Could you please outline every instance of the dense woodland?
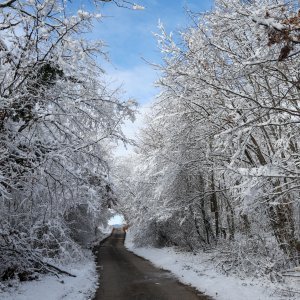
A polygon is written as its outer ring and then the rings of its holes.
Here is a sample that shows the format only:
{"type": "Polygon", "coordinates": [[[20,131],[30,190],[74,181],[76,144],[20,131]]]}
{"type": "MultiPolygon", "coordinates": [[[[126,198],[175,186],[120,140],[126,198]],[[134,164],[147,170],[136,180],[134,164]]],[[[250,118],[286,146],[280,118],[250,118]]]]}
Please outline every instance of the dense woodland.
{"type": "Polygon", "coordinates": [[[0,253],[0,280],[12,279],[17,274],[21,280],[30,278],[37,272],[59,272],[52,262],[72,260],[82,255],[82,246],[87,246],[97,235],[97,226],[104,221],[108,213],[108,209],[115,201],[109,174],[109,163],[113,142],[126,140],[120,128],[124,118],[133,118],[134,101],[126,102],[119,100],[118,91],[109,89],[99,62],[104,55],[102,42],[92,42],[86,39],[84,33],[89,31],[100,16],[80,10],[73,12],[71,2],[52,0],[34,1],[8,0],[0,2],[0,253]]]}
{"type": "MultiPolygon", "coordinates": [[[[111,90],[104,78],[99,56],[105,56],[102,42],[90,42],[84,35],[101,16],[81,10],[74,12],[66,5],[70,2],[55,0],[7,0],[0,3],[0,279],[5,280],[18,276],[21,280],[33,277],[36,272],[61,272],[55,266],[55,262],[72,260],[82,256],[82,249],[97,237],[97,226],[107,221],[111,206],[124,214],[131,226],[136,245],[173,246],[192,252],[216,250],[216,262],[223,272],[267,276],[272,280],[281,280],[279,271],[299,264],[300,256],[300,72],[300,16],[297,1],[262,0],[258,1],[216,0],[214,9],[210,13],[189,12],[192,26],[174,35],[165,32],[163,25],[159,25],[160,33],[156,35],[163,58],[163,64],[154,66],[162,74],[157,84],[161,90],[147,118],[145,127],[140,133],[134,154],[112,160],[113,148],[116,142],[127,142],[121,129],[124,119],[134,119],[135,101],[121,101],[117,90],[111,90]]],[[[120,6],[132,5],[127,1],[111,1],[120,6]]],[[[132,9],[143,9],[135,4],[132,9]]]]}
{"type": "Polygon", "coordinates": [[[166,33],[162,24],[157,37],[164,63],[156,67],[163,74],[157,83],[162,92],[154,102],[147,118],[145,127],[140,133],[135,153],[115,165],[116,184],[123,206],[123,211],[130,223],[137,245],[174,246],[190,251],[202,249],[206,251],[216,250],[216,264],[226,273],[250,274],[256,276],[267,276],[272,280],[280,279],[279,271],[299,264],[300,256],[300,126],[300,14],[297,1],[262,0],[258,1],[216,0],[214,10],[208,13],[189,12],[192,26],[174,35],[166,33]]]}

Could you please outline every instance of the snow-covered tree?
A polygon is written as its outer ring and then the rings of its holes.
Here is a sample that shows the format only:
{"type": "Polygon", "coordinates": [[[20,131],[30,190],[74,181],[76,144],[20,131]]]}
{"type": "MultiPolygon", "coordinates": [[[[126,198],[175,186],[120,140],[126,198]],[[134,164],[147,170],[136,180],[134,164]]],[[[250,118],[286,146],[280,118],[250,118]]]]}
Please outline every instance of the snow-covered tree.
{"type": "Polygon", "coordinates": [[[126,139],[121,131],[121,125],[124,119],[133,117],[133,102],[126,102],[119,100],[117,91],[108,90],[108,85],[102,78],[103,72],[97,62],[97,58],[102,52],[102,42],[92,42],[85,39],[82,33],[91,29],[93,21],[100,16],[81,10],[72,15],[64,7],[64,1],[50,0],[34,1],[5,1],[0,3],[0,163],[0,279],[6,279],[18,274],[25,277],[35,271],[58,271],[45,262],[45,257],[74,257],[80,253],[77,242],[86,243],[91,241],[92,236],[83,238],[84,230],[95,233],[102,211],[108,208],[116,201],[111,184],[108,164],[112,142],[126,139]]]}
{"type": "MultiPolygon", "coordinates": [[[[162,76],[158,83],[163,90],[155,103],[147,128],[142,133],[132,182],[140,182],[136,187],[135,197],[127,198],[137,204],[153,219],[147,228],[138,232],[144,238],[152,233],[158,237],[163,236],[168,243],[179,246],[183,240],[189,248],[217,245],[230,248],[231,256],[225,259],[230,265],[245,264],[250,269],[254,267],[249,260],[264,256],[265,262],[258,265],[267,266],[266,262],[272,258],[274,269],[299,261],[300,242],[299,201],[299,72],[299,23],[298,6],[292,1],[248,1],[216,0],[214,11],[204,14],[193,14],[194,26],[180,33],[181,42],[166,33],[161,24],[161,33],[157,35],[163,57],[162,76]],[[161,227],[173,229],[157,232],[157,225],[165,223],[161,227]],[[179,232],[174,238],[174,227],[179,232]],[[189,230],[184,229],[187,221],[189,230]]],[[[264,273],[269,272],[266,266],[264,273]]]]}

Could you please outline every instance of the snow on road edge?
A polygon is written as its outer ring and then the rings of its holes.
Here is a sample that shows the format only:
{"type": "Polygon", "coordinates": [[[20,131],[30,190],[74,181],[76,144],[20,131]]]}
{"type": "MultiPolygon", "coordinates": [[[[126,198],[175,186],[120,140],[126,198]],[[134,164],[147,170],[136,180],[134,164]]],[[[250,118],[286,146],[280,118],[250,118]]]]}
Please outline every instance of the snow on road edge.
{"type": "Polygon", "coordinates": [[[287,300],[296,299],[287,291],[285,297],[281,293],[280,297],[277,293],[280,287],[276,284],[258,279],[250,278],[246,280],[236,277],[223,275],[216,270],[211,254],[202,252],[195,255],[185,252],[179,252],[172,248],[135,248],[132,242],[132,237],[129,230],[126,237],[125,244],[127,249],[144,258],[151,261],[155,266],[171,271],[182,283],[189,284],[205,294],[212,297],[217,300],[276,300],[283,299],[287,300]]]}
{"type": "Polygon", "coordinates": [[[60,266],[77,277],[72,277],[63,275],[58,277],[51,275],[41,275],[37,281],[24,282],[20,283],[15,283],[12,287],[6,288],[2,292],[0,288],[0,298],[3,300],[36,300],[40,299],[47,300],[58,300],[62,299],[67,300],[82,300],[91,299],[97,289],[98,281],[98,276],[96,270],[96,265],[92,254],[89,250],[86,255],[86,259],[83,261],[65,266],[60,266]]]}
{"type": "MultiPolygon", "coordinates": [[[[39,275],[39,279],[35,281],[23,282],[11,281],[10,287],[4,286],[0,281],[0,300],[37,300],[41,299],[46,300],[85,300],[92,299],[98,287],[98,274],[96,267],[95,257],[90,250],[85,250],[85,259],[79,262],[66,265],[58,266],[70,273],[76,275],[76,277],[72,277],[65,275],[60,275],[58,279],[55,275],[39,275]]],[[[107,238],[111,233],[113,227],[109,226],[105,227],[99,226],[100,235],[94,245],[107,238]]]]}

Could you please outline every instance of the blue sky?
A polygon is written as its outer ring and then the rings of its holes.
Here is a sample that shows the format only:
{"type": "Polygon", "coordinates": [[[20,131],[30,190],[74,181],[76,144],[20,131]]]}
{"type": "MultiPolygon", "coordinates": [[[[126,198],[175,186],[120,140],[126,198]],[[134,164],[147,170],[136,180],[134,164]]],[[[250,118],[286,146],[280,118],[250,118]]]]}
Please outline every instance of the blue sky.
{"type": "MultiPolygon", "coordinates": [[[[153,83],[158,76],[154,70],[143,59],[155,63],[160,63],[160,53],[153,33],[158,31],[157,27],[159,19],[163,23],[167,30],[173,32],[184,29],[189,23],[189,21],[184,8],[187,7],[193,11],[198,12],[209,11],[212,7],[212,0],[142,0],[131,1],[146,7],[144,11],[124,9],[118,7],[111,2],[105,3],[99,6],[100,13],[105,16],[101,22],[96,23],[90,38],[103,40],[107,46],[106,50],[109,51],[110,63],[105,65],[108,74],[113,80],[119,84],[123,84],[123,88],[127,91],[127,96],[135,98],[142,105],[147,103],[159,92],[154,88],[153,83]]],[[[92,6],[90,0],[76,0],[71,4],[78,8],[83,7],[90,10],[92,6]]]]}
{"type": "Polygon", "coordinates": [[[147,9],[140,11],[121,9],[110,3],[104,5],[102,11],[104,15],[112,16],[105,19],[102,24],[97,25],[94,32],[95,36],[102,38],[108,43],[112,61],[115,65],[124,68],[131,68],[139,64],[144,64],[141,57],[151,61],[159,61],[160,56],[153,33],[157,31],[158,20],[161,20],[168,30],[173,30],[180,29],[186,26],[188,19],[185,14],[184,7],[188,6],[198,11],[208,10],[211,6],[211,1],[207,0],[202,1],[192,0],[186,1],[156,0],[136,0],[147,9]]]}
{"type": "MultiPolygon", "coordinates": [[[[109,54],[110,62],[106,63],[102,62],[107,73],[108,80],[113,82],[112,86],[121,86],[125,92],[124,98],[134,98],[140,105],[140,112],[134,125],[130,121],[126,121],[123,127],[124,133],[130,138],[134,138],[139,128],[143,126],[143,115],[148,109],[151,102],[160,91],[154,86],[154,82],[158,79],[159,75],[145,60],[151,63],[157,64],[161,62],[161,57],[154,34],[158,32],[158,21],[160,20],[164,25],[167,31],[175,33],[186,28],[191,22],[188,17],[185,8],[187,8],[194,12],[203,12],[211,10],[213,5],[213,0],[135,0],[134,2],[145,7],[145,10],[132,10],[119,8],[111,2],[101,4],[98,9],[103,16],[102,22],[96,23],[92,33],[89,35],[91,39],[102,39],[107,45],[106,50],[109,54]]],[[[88,10],[92,9],[91,0],[74,0],[71,8],[76,9],[82,8],[88,10]]],[[[116,155],[124,155],[132,150],[131,146],[128,151],[121,145],[116,150],[116,155]]]]}

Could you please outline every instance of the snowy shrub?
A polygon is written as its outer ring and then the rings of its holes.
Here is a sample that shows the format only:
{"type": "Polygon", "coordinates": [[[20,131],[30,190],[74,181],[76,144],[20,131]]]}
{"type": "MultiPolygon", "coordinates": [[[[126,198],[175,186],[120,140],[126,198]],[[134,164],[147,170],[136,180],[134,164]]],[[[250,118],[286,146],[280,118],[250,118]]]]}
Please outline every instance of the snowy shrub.
{"type": "Polygon", "coordinates": [[[241,235],[233,242],[229,243],[225,241],[215,250],[215,258],[217,258],[217,266],[221,272],[227,275],[236,275],[243,278],[248,277],[256,277],[254,278],[264,277],[272,281],[282,281],[283,279],[281,272],[282,270],[290,268],[294,264],[286,258],[282,250],[279,249],[273,236],[268,235],[264,236],[258,235],[251,235],[249,238],[241,235]]]}

